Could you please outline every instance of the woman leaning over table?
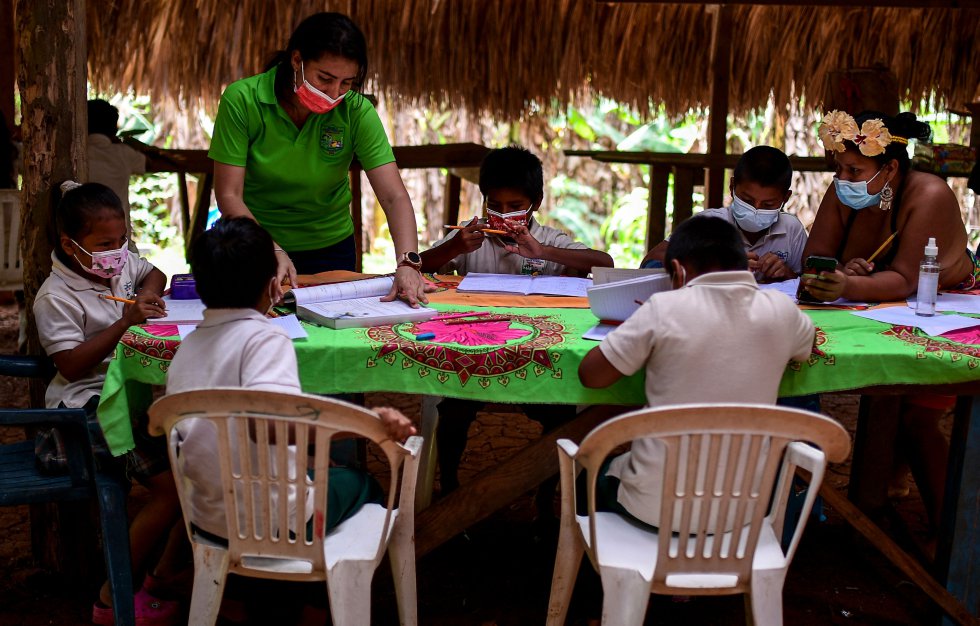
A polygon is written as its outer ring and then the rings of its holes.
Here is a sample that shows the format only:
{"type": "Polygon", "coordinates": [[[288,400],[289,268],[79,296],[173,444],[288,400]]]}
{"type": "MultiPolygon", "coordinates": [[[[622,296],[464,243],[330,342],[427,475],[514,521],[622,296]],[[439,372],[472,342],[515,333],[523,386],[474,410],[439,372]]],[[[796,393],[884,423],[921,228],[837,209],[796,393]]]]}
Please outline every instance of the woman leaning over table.
{"type": "Polygon", "coordinates": [[[311,274],[329,270],[355,270],[355,250],[348,171],[354,157],[362,165],[388,219],[397,257],[394,285],[388,299],[399,297],[411,303],[426,302],[413,206],[399,174],[391,148],[374,106],[359,92],[367,72],[367,50],[363,34],[349,18],[337,13],[317,13],[303,20],[290,37],[285,51],[279,52],[264,73],[231,83],[222,95],[209,154],[215,163],[215,193],[222,216],[250,216],[266,229],[275,239],[280,283],[287,276],[293,285],[297,273],[311,274]]]}
{"type": "MultiPolygon", "coordinates": [[[[907,112],[892,118],[877,112],[864,112],[855,117],[835,110],[824,117],[818,132],[825,148],[834,152],[836,175],[819,208],[802,256],[817,255],[837,258],[838,270],[805,280],[809,292],[822,301],[833,301],[840,297],[856,301],[877,302],[903,300],[917,290],[918,270],[929,237],[935,237],[939,250],[940,288],[974,288],[979,274],[975,257],[967,248],[967,236],[956,197],[944,180],[934,175],[910,170],[907,141],[929,139],[930,128],[907,112]],[[871,263],[867,259],[894,233],[894,238],[871,263]]],[[[948,444],[938,427],[938,419],[952,405],[954,398],[927,394],[904,397],[900,428],[901,448],[906,453],[934,528],[938,524],[945,478],[948,444]]],[[[904,472],[898,477],[904,487],[904,472]]]]}

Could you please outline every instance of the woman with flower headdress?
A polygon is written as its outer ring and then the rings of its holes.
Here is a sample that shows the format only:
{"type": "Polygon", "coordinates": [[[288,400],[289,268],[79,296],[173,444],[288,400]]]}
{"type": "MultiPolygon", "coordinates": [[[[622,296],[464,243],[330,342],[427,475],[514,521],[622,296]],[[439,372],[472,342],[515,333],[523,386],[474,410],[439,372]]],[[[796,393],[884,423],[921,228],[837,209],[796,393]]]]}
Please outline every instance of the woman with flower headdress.
{"type": "MultiPolygon", "coordinates": [[[[843,297],[851,300],[876,302],[903,300],[917,290],[919,264],[929,237],[934,237],[939,248],[940,288],[970,289],[978,285],[978,261],[967,248],[968,240],[957,199],[944,180],[934,175],[912,170],[907,146],[910,139],[923,140],[930,138],[930,128],[909,112],[893,117],[869,110],[854,117],[840,111],[832,111],[823,118],[818,131],[824,147],[833,153],[837,172],[821,203],[803,254],[836,257],[838,269],[804,281],[808,293],[825,302],[843,297]],[[894,235],[872,262],[869,257],[894,235]]],[[[951,397],[921,394],[903,399],[901,437],[932,523],[938,522],[945,477],[947,441],[938,428],[938,418],[954,403],[951,397]]]]}

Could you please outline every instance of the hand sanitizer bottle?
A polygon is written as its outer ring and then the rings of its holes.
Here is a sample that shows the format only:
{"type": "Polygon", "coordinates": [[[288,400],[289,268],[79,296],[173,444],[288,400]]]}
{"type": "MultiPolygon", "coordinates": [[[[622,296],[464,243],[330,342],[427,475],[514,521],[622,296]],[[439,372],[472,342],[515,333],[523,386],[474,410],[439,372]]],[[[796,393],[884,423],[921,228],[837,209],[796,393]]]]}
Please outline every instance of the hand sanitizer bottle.
{"type": "Polygon", "coordinates": [[[929,239],[924,251],[924,257],[920,265],[918,285],[916,300],[916,315],[923,316],[934,316],[935,308],[937,297],[940,265],[937,259],[938,251],[934,237],[929,239]]]}

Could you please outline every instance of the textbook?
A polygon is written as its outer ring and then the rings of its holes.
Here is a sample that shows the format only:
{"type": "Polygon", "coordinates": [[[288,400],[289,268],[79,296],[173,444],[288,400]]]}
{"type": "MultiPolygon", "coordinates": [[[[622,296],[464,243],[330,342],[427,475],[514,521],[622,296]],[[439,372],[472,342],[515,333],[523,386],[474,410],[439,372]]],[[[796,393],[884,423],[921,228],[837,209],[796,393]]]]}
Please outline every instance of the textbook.
{"type": "Polygon", "coordinates": [[[504,293],[522,295],[587,296],[586,290],[593,284],[591,279],[561,276],[540,276],[505,274],[495,274],[471,272],[467,274],[457,287],[457,292],[504,293]]]}
{"type": "Polygon", "coordinates": [[[664,272],[658,272],[623,280],[593,286],[587,290],[590,308],[600,323],[585,333],[582,338],[600,341],[617,325],[624,321],[645,303],[653,294],[671,289],[671,278],[664,272]]]}
{"type": "Polygon", "coordinates": [[[666,270],[662,268],[646,268],[642,269],[603,267],[592,267],[593,284],[598,286],[604,284],[655,275],[661,275],[666,274],[666,270]]]}
{"type": "Polygon", "coordinates": [[[293,289],[285,294],[286,302],[295,303],[298,317],[314,324],[334,329],[365,327],[399,323],[424,321],[437,314],[437,310],[427,307],[413,308],[403,301],[381,302],[380,298],[388,294],[393,283],[393,277],[385,276],[376,278],[293,289]]]}

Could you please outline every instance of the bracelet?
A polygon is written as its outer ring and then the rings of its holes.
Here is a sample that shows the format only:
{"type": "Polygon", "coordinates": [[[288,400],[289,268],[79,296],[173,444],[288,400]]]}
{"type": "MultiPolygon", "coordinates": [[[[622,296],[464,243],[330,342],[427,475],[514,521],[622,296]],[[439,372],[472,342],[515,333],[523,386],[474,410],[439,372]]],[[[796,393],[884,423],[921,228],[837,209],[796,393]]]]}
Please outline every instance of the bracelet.
{"type": "Polygon", "coordinates": [[[279,247],[274,247],[274,251],[275,253],[282,252],[288,254],[283,248],[279,247]]]}

